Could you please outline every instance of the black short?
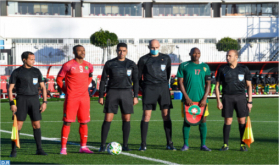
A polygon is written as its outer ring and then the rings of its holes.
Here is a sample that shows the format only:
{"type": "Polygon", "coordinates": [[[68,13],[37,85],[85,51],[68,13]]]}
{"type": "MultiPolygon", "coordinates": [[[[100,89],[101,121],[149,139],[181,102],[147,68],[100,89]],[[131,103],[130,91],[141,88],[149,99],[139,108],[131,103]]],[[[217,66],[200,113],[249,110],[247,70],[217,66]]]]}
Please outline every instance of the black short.
{"type": "Polygon", "coordinates": [[[237,115],[238,118],[245,117],[249,116],[249,111],[247,105],[247,101],[246,96],[245,94],[242,94],[238,95],[223,95],[222,98],[223,109],[222,112],[222,117],[229,118],[233,117],[233,112],[235,108],[237,115]]]}
{"type": "Polygon", "coordinates": [[[160,109],[161,110],[165,109],[169,109],[173,108],[169,89],[168,84],[164,84],[148,85],[145,84],[143,88],[143,102],[142,100],[143,106],[143,110],[156,110],[157,102],[159,103],[160,109]]]}
{"type": "Polygon", "coordinates": [[[118,106],[120,106],[121,113],[124,114],[131,114],[134,112],[133,109],[133,99],[132,90],[130,89],[108,89],[108,92],[106,98],[104,110],[103,112],[106,113],[112,113],[117,114],[118,110],[118,106]]]}
{"type": "Polygon", "coordinates": [[[39,96],[37,95],[33,96],[29,96],[17,95],[16,100],[17,111],[16,114],[18,120],[21,121],[25,121],[27,114],[29,115],[31,120],[34,121],[38,121],[42,119],[40,111],[40,105],[39,96]]]}

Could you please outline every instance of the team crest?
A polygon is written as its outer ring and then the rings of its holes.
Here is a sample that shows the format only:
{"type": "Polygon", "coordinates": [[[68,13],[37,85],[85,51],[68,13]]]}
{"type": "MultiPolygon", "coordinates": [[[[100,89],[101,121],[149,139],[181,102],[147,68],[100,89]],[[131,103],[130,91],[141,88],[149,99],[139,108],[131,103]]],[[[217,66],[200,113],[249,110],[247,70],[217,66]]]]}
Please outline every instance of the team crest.
{"type": "Polygon", "coordinates": [[[38,78],[33,78],[33,83],[35,86],[38,82],[38,78]]]}
{"type": "Polygon", "coordinates": [[[207,68],[205,67],[203,67],[203,68],[206,73],[207,68]]]}
{"type": "Polygon", "coordinates": [[[244,74],[239,74],[238,77],[240,81],[243,81],[244,79],[244,74]]]}
{"type": "Polygon", "coordinates": [[[194,101],[192,106],[185,105],[183,102],[184,118],[186,122],[187,123],[191,125],[199,125],[201,123],[204,116],[205,110],[206,110],[206,106],[204,107],[199,107],[199,103],[194,101]]]}
{"type": "Polygon", "coordinates": [[[85,66],[85,69],[88,70],[88,66],[85,66]]]}
{"type": "Polygon", "coordinates": [[[132,70],[130,69],[127,70],[127,75],[130,76],[132,72],[132,70]]]}
{"type": "Polygon", "coordinates": [[[166,65],[164,64],[161,65],[161,70],[164,71],[166,67],[166,65]]]}

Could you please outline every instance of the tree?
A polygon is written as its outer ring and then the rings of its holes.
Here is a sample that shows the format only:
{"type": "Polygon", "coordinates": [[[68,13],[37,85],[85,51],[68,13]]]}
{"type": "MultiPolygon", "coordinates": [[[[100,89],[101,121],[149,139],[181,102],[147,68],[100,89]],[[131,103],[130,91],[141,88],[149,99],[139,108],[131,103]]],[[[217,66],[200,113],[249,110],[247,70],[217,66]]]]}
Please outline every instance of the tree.
{"type": "Polygon", "coordinates": [[[237,40],[233,39],[229,37],[225,37],[218,41],[217,45],[216,43],[216,49],[217,47],[218,51],[225,51],[225,52],[230,50],[232,49],[239,50],[241,47],[237,40]]]}
{"type": "Polygon", "coordinates": [[[110,33],[110,32],[106,30],[100,29],[100,30],[96,32],[90,36],[90,43],[94,45],[103,49],[103,55],[102,64],[104,64],[104,61],[106,52],[106,48],[109,46],[113,46],[118,44],[119,42],[118,43],[118,38],[116,34],[114,33],[110,33]],[[109,41],[109,45],[108,43],[109,41]]]}

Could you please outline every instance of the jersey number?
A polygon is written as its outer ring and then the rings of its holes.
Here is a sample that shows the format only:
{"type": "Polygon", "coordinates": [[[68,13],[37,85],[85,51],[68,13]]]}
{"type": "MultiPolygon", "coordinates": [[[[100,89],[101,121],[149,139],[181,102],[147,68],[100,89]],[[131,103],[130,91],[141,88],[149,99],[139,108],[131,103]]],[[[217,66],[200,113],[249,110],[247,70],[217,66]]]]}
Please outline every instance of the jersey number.
{"type": "Polygon", "coordinates": [[[195,69],[195,75],[199,75],[200,71],[200,69],[195,69]]]}

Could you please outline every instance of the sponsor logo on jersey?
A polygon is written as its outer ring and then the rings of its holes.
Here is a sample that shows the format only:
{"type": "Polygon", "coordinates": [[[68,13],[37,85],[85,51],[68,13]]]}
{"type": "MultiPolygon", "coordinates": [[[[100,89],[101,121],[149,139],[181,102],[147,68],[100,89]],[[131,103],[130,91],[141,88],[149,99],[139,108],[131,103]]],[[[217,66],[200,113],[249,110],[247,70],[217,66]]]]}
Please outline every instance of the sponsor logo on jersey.
{"type": "Polygon", "coordinates": [[[79,66],[80,72],[83,72],[83,67],[81,66],[79,66]]]}
{"type": "Polygon", "coordinates": [[[130,69],[127,70],[127,75],[130,76],[132,72],[132,70],[130,69]]]}
{"type": "Polygon", "coordinates": [[[164,71],[166,67],[166,65],[164,64],[161,65],[161,70],[164,71]]]}
{"type": "Polygon", "coordinates": [[[243,81],[244,79],[244,74],[239,74],[238,77],[240,81],[243,81]]]}
{"type": "Polygon", "coordinates": [[[203,67],[203,68],[206,73],[207,68],[205,67],[203,67]]]}
{"type": "Polygon", "coordinates": [[[85,66],[85,69],[88,70],[88,66],[85,66]]]}
{"type": "Polygon", "coordinates": [[[75,70],[77,68],[73,67],[72,66],[71,70],[75,70]]]}
{"type": "Polygon", "coordinates": [[[35,86],[38,82],[38,78],[33,78],[33,83],[35,86]]]}

